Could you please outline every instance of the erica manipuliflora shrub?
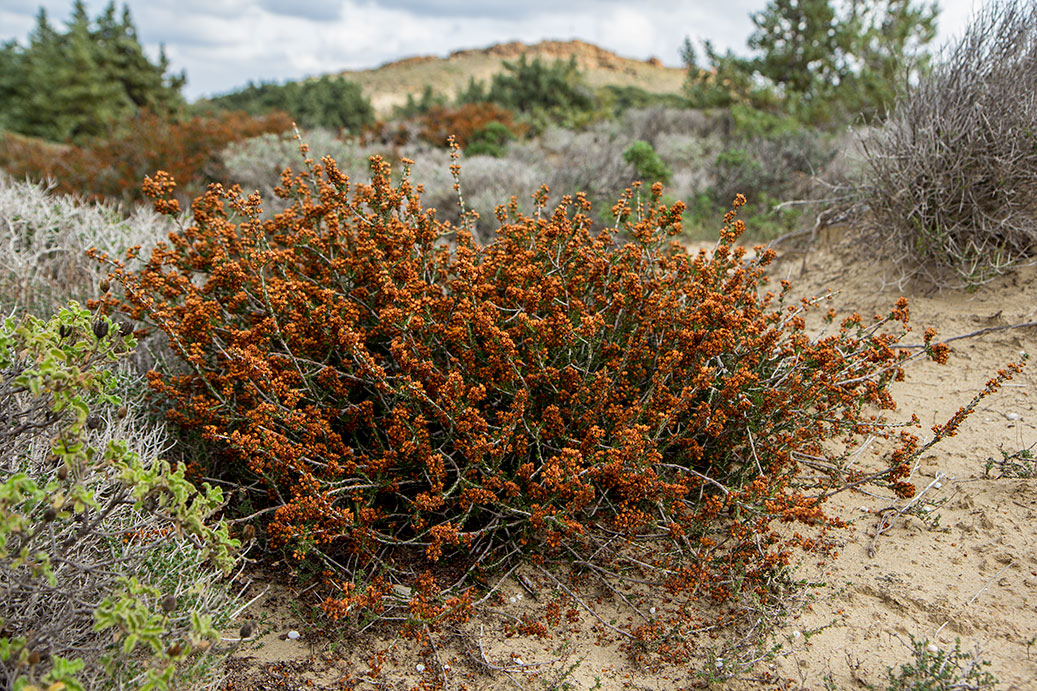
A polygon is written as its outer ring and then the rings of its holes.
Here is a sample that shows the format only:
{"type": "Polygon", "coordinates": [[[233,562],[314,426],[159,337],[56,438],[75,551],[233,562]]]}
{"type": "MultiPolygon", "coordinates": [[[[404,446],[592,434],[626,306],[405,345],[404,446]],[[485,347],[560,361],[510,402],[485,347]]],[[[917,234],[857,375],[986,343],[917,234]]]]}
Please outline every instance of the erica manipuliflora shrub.
{"type": "MultiPolygon", "coordinates": [[[[613,208],[617,227],[594,231],[586,199],[566,197],[552,210],[542,188],[530,216],[511,205],[497,208],[497,237],[483,247],[472,242],[466,214],[457,228],[423,207],[407,171],[394,183],[388,162],[372,157],[370,182],[350,181],[328,157],[294,177],[286,173],[278,193],[292,201],[285,211],[262,221],[259,198],[215,185],[193,203],[193,220],[155,249],[142,272],[132,272],[106,257],[127,298],[106,303],[163,330],[187,367],[180,373],[151,373],[151,386],[169,400],[169,418],[201,435],[215,451],[205,472],[255,489],[251,508],[266,505],[268,543],[323,577],[329,616],[378,614],[421,624],[467,616],[479,590],[523,560],[545,575],[553,562],[570,566],[569,593],[589,578],[621,593],[647,584],[665,596],[619,633],[657,652],[677,654],[668,632],[690,630],[687,602],[738,602],[743,595],[765,598],[794,546],[823,550],[825,529],[839,523],[821,511],[825,481],[804,473],[800,460],[825,458],[836,475],[845,456],[832,453],[832,444],[891,430],[880,413],[895,406],[886,388],[909,356],[895,346],[909,319],[905,299],[873,322],[853,314],[820,338],[808,337],[803,313],[817,301],[791,301],[787,282],[765,291],[770,251],[750,253],[734,244],[744,227],[731,210],[714,253],[689,254],[670,239],[681,231],[682,204],[662,205],[660,184],[644,200],[635,186],[613,208]]],[[[158,210],[175,215],[174,181],[161,171],[144,184],[158,210]]],[[[907,493],[905,451],[876,476],[907,493]]],[[[943,353],[927,338],[928,353],[943,353]]]]}
{"type": "Polygon", "coordinates": [[[209,117],[195,117],[177,120],[142,110],[131,117],[110,123],[106,133],[89,139],[80,145],[59,147],[43,141],[7,136],[0,138],[0,164],[13,178],[55,179],[59,191],[91,199],[128,202],[138,200],[140,179],[160,166],[174,174],[190,195],[200,193],[209,180],[224,178],[217,153],[231,143],[268,133],[280,133],[292,129],[292,119],[285,113],[277,112],[255,117],[239,112],[225,112],[209,117]]]}
{"type": "Polygon", "coordinates": [[[433,144],[446,147],[452,138],[460,147],[467,149],[469,145],[477,140],[480,133],[484,133],[485,129],[494,124],[504,132],[498,136],[513,138],[525,134],[529,127],[515,123],[513,112],[490,102],[465,103],[455,108],[437,106],[432,108],[421,117],[421,137],[433,144]]]}

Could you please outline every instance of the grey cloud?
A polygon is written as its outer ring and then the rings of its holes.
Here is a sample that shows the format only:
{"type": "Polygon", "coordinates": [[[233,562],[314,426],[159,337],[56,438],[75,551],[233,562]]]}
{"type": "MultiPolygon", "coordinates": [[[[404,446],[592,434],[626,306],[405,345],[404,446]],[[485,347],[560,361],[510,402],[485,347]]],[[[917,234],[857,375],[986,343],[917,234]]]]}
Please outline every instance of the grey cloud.
{"type": "Polygon", "coordinates": [[[280,15],[320,21],[327,21],[339,19],[342,14],[342,3],[335,0],[259,0],[259,6],[271,13],[280,15]]]}
{"type": "Polygon", "coordinates": [[[63,7],[62,12],[68,13],[71,7],[71,3],[67,3],[62,6],[54,3],[43,3],[32,0],[5,0],[3,10],[15,14],[24,14],[34,16],[41,5],[45,6],[50,5],[47,9],[48,15],[52,15],[53,7],[63,7]]]}
{"type": "MultiPolygon", "coordinates": [[[[180,0],[176,3],[158,3],[139,0],[121,0],[129,6],[139,30],[143,28],[143,22],[137,17],[152,16],[162,16],[169,24],[197,25],[202,24],[208,19],[231,19],[243,17],[250,7],[257,5],[253,0],[180,0]]],[[[122,3],[116,3],[121,9],[122,3]]]]}
{"type": "Polygon", "coordinates": [[[562,5],[556,0],[528,0],[524,2],[489,0],[479,3],[474,3],[470,0],[366,0],[363,4],[379,8],[402,11],[415,16],[445,18],[487,19],[516,19],[538,15],[547,12],[563,11],[567,14],[583,11],[596,11],[607,5],[620,5],[625,4],[624,0],[570,0],[562,5]]]}

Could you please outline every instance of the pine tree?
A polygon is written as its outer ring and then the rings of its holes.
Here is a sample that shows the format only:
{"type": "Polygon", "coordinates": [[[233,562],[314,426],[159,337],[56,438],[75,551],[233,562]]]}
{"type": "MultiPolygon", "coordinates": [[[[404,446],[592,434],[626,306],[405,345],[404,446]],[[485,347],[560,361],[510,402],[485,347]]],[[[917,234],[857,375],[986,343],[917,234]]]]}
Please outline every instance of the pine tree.
{"type": "Polygon", "coordinates": [[[847,0],[833,4],[832,0],[770,0],[764,10],[751,15],[755,28],[747,43],[754,54],[751,58],[738,58],[730,52],[720,56],[706,41],[707,69],[701,69],[695,62],[695,54],[689,40],[685,45],[685,63],[689,70],[687,90],[689,98],[700,106],[713,106],[748,100],[757,105],[766,99],[766,86],[787,111],[801,119],[817,123],[837,123],[861,114],[868,120],[882,115],[895,96],[896,84],[903,84],[927,65],[925,47],[935,36],[938,8],[934,2],[919,4],[912,0],[847,0]]]}
{"type": "Polygon", "coordinates": [[[243,89],[213,98],[198,106],[197,110],[242,110],[257,117],[274,111],[288,112],[302,128],[320,127],[358,132],[366,125],[374,121],[374,110],[358,84],[338,77],[325,76],[320,78],[299,82],[289,82],[283,85],[268,83],[257,85],[250,83],[243,89]]]}
{"type": "Polygon", "coordinates": [[[17,130],[20,123],[24,122],[27,118],[25,103],[25,95],[28,91],[28,85],[23,53],[16,42],[12,41],[0,45],[0,129],[6,129],[17,130]]]}
{"type": "Polygon", "coordinates": [[[184,73],[167,77],[168,61],[162,46],[158,64],[154,64],[147,58],[139,42],[128,7],[124,6],[120,21],[115,22],[115,4],[111,1],[97,21],[97,25],[91,34],[98,51],[100,67],[108,78],[121,84],[128,98],[138,107],[161,113],[173,113],[184,104],[180,92],[186,80],[184,73]]]}
{"type": "Polygon", "coordinates": [[[184,104],[180,92],[184,82],[183,75],[165,76],[169,65],[163,54],[157,64],[150,63],[139,43],[128,10],[124,7],[121,20],[115,21],[115,4],[110,4],[96,22],[91,22],[83,0],[77,0],[63,33],[52,27],[44,8],[39,9],[36,25],[25,48],[13,42],[3,45],[0,54],[0,126],[20,133],[52,140],[80,142],[106,132],[112,124],[144,107],[166,116],[175,112],[184,104]]]}
{"type": "Polygon", "coordinates": [[[758,72],[786,90],[800,94],[812,94],[823,89],[825,85],[838,83],[851,68],[847,63],[846,28],[838,20],[829,0],[771,0],[765,10],[751,16],[756,29],[747,42],[750,48],[763,54],[756,59],[754,66],[758,72]]]}
{"type": "Polygon", "coordinates": [[[41,117],[42,124],[53,127],[54,139],[80,141],[103,133],[111,122],[130,111],[131,103],[119,82],[110,80],[101,67],[100,55],[91,35],[89,18],[83,0],[77,0],[66,32],[55,45],[51,43],[46,53],[47,61],[35,60],[32,84],[34,109],[41,117]],[[37,88],[42,83],[46,83],[47,89],[37,88]]]}

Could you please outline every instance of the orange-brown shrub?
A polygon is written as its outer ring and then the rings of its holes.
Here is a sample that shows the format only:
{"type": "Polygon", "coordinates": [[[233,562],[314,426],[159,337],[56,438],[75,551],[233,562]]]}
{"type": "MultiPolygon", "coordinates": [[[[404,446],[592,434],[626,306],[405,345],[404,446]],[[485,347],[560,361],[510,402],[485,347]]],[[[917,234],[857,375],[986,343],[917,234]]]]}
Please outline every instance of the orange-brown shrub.
{"type": "Polygon", "coordinates": [[[184,187],[185,200],[202,193],[207,182],[220,178],[220,171],[214,167],[217,154],[229,143],[266,133],[279,133],[292,129],[292,122],[287,114],[277,113],[256,117],[240,112],[228,112],[210,117],[195,117],[182,121],[174,121],[143,110],[133,117],[113,125],[107,135],[82,146],[63,146],[6,135],[0,146],[0,165],[14,177],[28,177],[35,180],[56,179],[60,192],[80,194],[88,198],[128,201],[139,197],[140,180],[158,168],[170,171],[184,187]]]}
{"type": "Polygon", "coordinates": [[[55,162],[66,156],[73,147],[72,145],[56,143],[7,131],[0,132],[0,168],[16,178],[29,177],[38,182],[53,176],[52,170],[55,162]]]}
{"type": "MultiPolygon", "coordinates": [[[[260,199],[213,186],[192,204],[193,220],[154,251],[144,270],[133,274],[108,257],[128,299],[106,303],[160,327],[189,368],[181,374],[150,373],[151,386],[169,400],[169,418],[197,432],[215,449],[205,473],[261,489],[251,507],[265,503],[269,544],[324,576],[327,614],[402,612],[413,623],[467,617],[476,587],[518,561],[575,563],[585,576],[654,584],[667,598],[733,602],[749,592],[763,597],[788,562],[791,545],[822,550],[824,531],[839,521],[823,514],[824,480],[803,475],[800,460],[826,457],[836,475],[841,459],[827,444],[892,430],[879,412],[895,407],[887,389],[909,355],[895,346],[909,320],[906,299],[872,322],[853,314],[822,338],[808,338],[803,314],[812,303],[788,300],[789,283],[764,293],[770,250],[751,255],[733,244],[744,227],[731,210],[714,253],[689,254],[669,238],[679,233],[683,204],[663,205],[660,184],[642,205],[629,189],[613,210],[631,242],[618,245],[616,228],[593,233],[586,200],[565,198],[552,212],[542,189],[531,217],[500,206],[497,238],[483,248],[424,208],[406,176],[394,186],[389,165],[375,156],[370,183],[349,181],[329,157],[294,178],[286,172],[279,192],[293,203],[273,219],[260,219],[260,199]],[[809,537],[775,528],[779,522],[796,522],[809,537]]],[[[160,212],[177,213],[173,179],[161,171],[144,184],[160,212]]],[[[903,494],[913,446],[900,449],[879,477],[903,494]]],[[[625,634],[648,647],[676,620],[660,617],[625,634]]],[[[939,359],[947,354],[927,332],[926,351],[939,359]]]]}
{"type": "Polygon", "coordinates": [[[451,135],[462,149],[466,147],[473,133],[493,122],[499,122],[517,136],[523,136],[528,128],[514,122],[513,112],[490,102],[476,102],[454,107],[437,106],[421,117],[421,137],[433,144],[445,147],[449,145],[451,135]]]}

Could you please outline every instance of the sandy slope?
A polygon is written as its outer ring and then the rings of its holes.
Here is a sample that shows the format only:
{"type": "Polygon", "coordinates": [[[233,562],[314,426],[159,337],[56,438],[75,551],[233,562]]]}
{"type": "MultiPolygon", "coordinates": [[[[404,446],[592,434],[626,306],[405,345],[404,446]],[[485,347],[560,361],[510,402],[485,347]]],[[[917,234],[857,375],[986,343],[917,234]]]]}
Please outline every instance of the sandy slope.
{"type": "MultiPolygon", "coordinates": [[[[877,494],[846,492],[832,499],[831,510],[853,520],[853,528],[842,534],[841,556],[829,564],[804,564],[799,577],[823,585],[809,590],[814,601],[777,631],[773,642],[782,647],[749,675],[711,688],[749,689],[762,688],[826,689],[854,689],[884,682],[886,669],[909,660],[908,637],[926,638],[943,648],[952,647],[957,637],[969,652],[977,645],[1004,689],[1037,689],[1037,628],[1037,480],[984,477],[987,459],[1037,444],[1037,413],[1033,393],[1037,362],[999,393],[983,401],[958,434],[925,454],[913,479],[919,490],[932,485],[918,501],[929,515],[902,514],[877,540],[872,537],[880,520],[905,504],[877,494]],[[785,682],[756,680],[765,672],[785,682]]],[[[437,650],[438,662],[450,665],[447,688],[493,689],[526,688],[621,689],[676,689],[690,686],[695,680],[680,668],[657,673],[634,666],[616,643],[601,643],[588,616],[569,634],[542,641],[502,636],[503,614],[472,622],[460,636],[437,650]]],[[[802,296],[839,288],[834,305],[841,312],[884,313],[901,293],[909,296],[916,335],[931,324],[945,337],[1037,319],[1037,269],[1026,267],[972,293],[938,292],[924,287],[882,288],[882,276],[896,274],[885,265],[858,260],[852,251],[828,245],[802,255],[786,254],[772,274],[791,278],[802,296]]],[[[306,598],[275,584],[250,616],[267,619],[270,630],[260,647],[243,648],[230,663],[232,688],[349,688],[341,679],[366,677],[356,688],[408,689],[420,682],[419,664],[429,673],[437,662],[433,657],[419,657],[414,646],[399,642],[390,652],[378,677],[370,676],[367,655],[391,642],[374,636],[348,639],[310,634],[296,641],[280,639],[291,628],[305,629],[299,605],[306,598]]],[[[1037,328],[1001,330],[956,342],[949,365],[915,361],[894,391],[901,417],[917,414],[925,427],[946,421],[998,369],[1025,351],[1037,354],[1037,328]]],[[[502,586],[501,612],[520,613],[530,597],[510,578],[502,586]]]]}
{"type": "MultiPolygon", "coordinates": [[[[779,669],[808,689],[823,688],[820,678],[829,673],[837,688],[860,688],[858,681],[882,682],[886,668],[907,660],[909,635],[929,639],[945,649],[960,637],[964,650],[978,645],[1005,689],[1037,689],[1037,648],[1027,645],[1037,634],[1037,479],[992,479],[984,476],[987,459],[1037,444],[1037,414],[1033,392],[1037,374],[1033,363],[1000,392],[982,401],[956,437],[944,441],[924,456],[914,482],[919,489],[937,481],[921,500],[940,519],[936,527],[913,515],[905,515],[875,541],[876,512],[890,505],[887,499],[852,493],[832,499],[843,515],[858,515],[855,534],[850,536],[840,558],[830,566],[823,599],[796,621],[794,631],[828,627],[779,663],[779,669]]],[[[946,421],[999,368],[1020,357],[1021,350],[1037,354],[1037,328],[1003,330],[955,342],[950,362],[943,367],[927,361],[911,364],[906,381],[895,386],[894,393],[903,414],[917,413],[925,427],[946,421]]],[[[970,294],[907,286],[916,333],[931,324],[948,338],[986,328],[1034,321],[1037,316],[1037,270],[1028,266],[970,294]]],[[[880,264],[852,263],[846,254],[816,250],[795,264],[787,262],[799,291],[816,293],[828,286],[844,286],[835,303],[839,311],[883,312],[901,291],[879,289],[883,275],[895,276],[893,269],[880,264]]]]}
{"type": "Polygon", "coordinates": [[[426,86],[431,85],[438,93],[453,97],[468,86],[470,78],[488,84],[494,74],[502,71],[504,62],[515,62],[523,56],[531,62],[538,59],[548,64],[574,59],[587,85],[593,88],[605,86],[637,87],[651,93],[674,94],[679,92],[686,76],[685,68],[664,66],[657,60],[644,61],[623,57],[592,44],[575,40],[571,41],[544,41],[531,45],[515,42],[496,44],[486,48],[456,51],[447,56],[418,56],[392,62],[374,69],[343,72],[339,75],[359,84],[380,116],[389,115],[394,107],[405,105],[408,95],[419,98],[426,86]]]}

